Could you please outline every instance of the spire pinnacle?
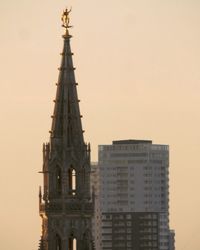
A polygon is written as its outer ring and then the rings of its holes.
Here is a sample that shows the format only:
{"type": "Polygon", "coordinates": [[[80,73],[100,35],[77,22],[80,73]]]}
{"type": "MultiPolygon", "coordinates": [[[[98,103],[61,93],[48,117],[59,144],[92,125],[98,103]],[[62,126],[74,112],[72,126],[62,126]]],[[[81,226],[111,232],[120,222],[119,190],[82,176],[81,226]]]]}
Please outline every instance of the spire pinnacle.
{"type": "Polygon", "coordinates": [[[65,36],[66,34],[66,36],[69,35],[69,30],[67,30],[73,26],[71,26],[69,25],[70,21],[69,14],[72,10],[72,9],[71,7],[69,11],[66,7],[65,11],[63,11],[63,14],[61,19],[62,21],[62,28],[63,26],[66,30],[65,36]]]}
{"type": "Polygon", "coordinates": [[[77,85],[75,78],[75,69],[73,65],[73,54],[71,50],[70,42],[71,34],[70,36],[68,30],[71,26],[69,24],[69,13],[72,11],[67,9],[63,13],[62,19],[63,27],[67,30],[63,36],[64,40],[64,45],[63,50],[61,54],[62,58],[61,61],[61,65],[59,69],[59,73],[55,103],[52,124],[51,134],[52,144],[54,140],[55,144],[57,140],[61,140],[65,145],[64,150],[66,147],[74,147],[77,149],[84,145],[83,130],[82,131],[81,116],[79,106],[79,102],[76,85],[77,85]]]}

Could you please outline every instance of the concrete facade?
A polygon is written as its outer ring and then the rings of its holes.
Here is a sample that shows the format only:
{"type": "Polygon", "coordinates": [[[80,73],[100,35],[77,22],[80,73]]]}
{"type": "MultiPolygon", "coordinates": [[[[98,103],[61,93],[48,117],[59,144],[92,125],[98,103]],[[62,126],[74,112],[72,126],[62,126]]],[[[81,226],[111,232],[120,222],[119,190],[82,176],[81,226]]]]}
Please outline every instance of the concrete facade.
{"type": "Polygon", "coordinates": [[[175,231],[174,230],[170,230],[169,238],[170,250],[175,250],[175,231]]]}
{"type": "Polygon", "coordinates": [[[106,249],[119,249],[119,245],[115,244],[115,240],[121,240],[122,234],[119,239],[115,233],[118,229],[123,232],[124,242],[126,237],[127,243],[120,247],[129,250],[134,249],[138,250],[142,249],[155,250],[169,250],[169,176],[169,147],[166,145],[158,145],[152,144],[152,141],[142,140],[126,140],[122,141],[114,141],[112,145],[99,145],[98,178],[99,185],[98,192],[98,198],[100,205],[100,209],[98,212],[98,220],[96,214],[96,226],[100,228],[98,233],[95,237],[100,239],[100,243],[97,249],[103,250],[106,249]],[[123,218],[120,224],[116,223],[117,218],[123,218]],[[130,238],[127,242],[127,237],[130,238]],[[143,238],[143,241],[138,240],[143,238]]]}

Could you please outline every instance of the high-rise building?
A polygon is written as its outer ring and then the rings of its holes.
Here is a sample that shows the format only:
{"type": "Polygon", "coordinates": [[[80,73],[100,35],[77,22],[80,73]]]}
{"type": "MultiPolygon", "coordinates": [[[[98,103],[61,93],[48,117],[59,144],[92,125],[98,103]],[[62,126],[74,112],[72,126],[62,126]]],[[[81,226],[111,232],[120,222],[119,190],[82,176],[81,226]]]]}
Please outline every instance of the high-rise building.
{"type": "Polygon", "coordinates": [[[100,210],[95,213],[95,225],[100,228],[94,234],[95,240],[100,239],[100,244],[97,244],[97,250],[116,250],[120,249],[127,250],[170,250],[169,209],[169,147],[166,145],[158,145],[152,144],[152,141],[144,140],[122,140],[120,141],[113,141],[113,145],[99,145],[99,151],[98,170],[98,176],[92,177],[97,179],[98,184],[98,189],[96,197],[100,205],[100,210]]]}
{"type": "Polygon", "coordinates": [[[39,197],[40,216],[42,217],[42,236],[40,241],[39,250],[89,250],[93,249],[92,233],[91,230],[94,205],[90,190],[90,174],[91,170],[90,163],[90,146],[85,144],[84,140],[79,107],[79,102],[77,92],[72,55],[70,44],[71,35],[69,35],[69,12],[71,11],[66,10],[63,15],[62,19],[65,30],[65,34],[63,35],[64,45],[61,55],[62,56],[59,76],[58,79],[52,125],[51,131],[50,142],[43,145],[43,168],[42,172],[44,177],[43,182],[43,188],[40,192],[39,197]]]}
{"type": "Polygon", "coordinates": [[[99,190],[99,169],[98,164],[93,162],[91,166],[92,171],[91,172],[91,189],[94,195],[94,211],[95,211],[92,222],[92,229],[93,237],[95,245],[95,250],[99,250],[101,245],[101,223],[100,209],[99,190]]]}
{"type": "Polygon", "coordinates": [[[172,250],[175,250],[175,231],[174,230],[170,230],[169,241],[170,248],[168,249],[172,250]]]}

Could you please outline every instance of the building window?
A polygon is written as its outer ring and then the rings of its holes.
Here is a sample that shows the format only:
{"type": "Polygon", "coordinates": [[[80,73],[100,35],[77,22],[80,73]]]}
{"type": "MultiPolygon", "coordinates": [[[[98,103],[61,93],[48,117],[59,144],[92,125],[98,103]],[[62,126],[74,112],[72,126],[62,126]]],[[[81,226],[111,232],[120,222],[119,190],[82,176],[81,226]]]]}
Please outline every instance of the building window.
{"type": "Polygon", "coordinates": [[[68,170],[69,186],[69,194],[71,195],[75,195],[76,193],[76,183],[77,185],[76,180],[76,172],[74,168],[72,167],[68,170]]]}
{"type": "Polygon", "coordinates": [[[58,194],[61,194],[62,188],[62,178],[61,171],[60,167],[57,166],[56,171],[56,190],[58,194]]]}
{"type": "Polygon", "coordinates": [[[56,250],[62,250],[61,241],[61,239],[57,233],[56,235],[56,250]]]}
{"type": "Polygon", "coordinates": [[[73,236],[70,236],[69,240],[68,238],[68,247],[69,245],[68,249],[71,250],[76,250],[77,248],[77,242],[76,238],[73,237],[73,236]]]}

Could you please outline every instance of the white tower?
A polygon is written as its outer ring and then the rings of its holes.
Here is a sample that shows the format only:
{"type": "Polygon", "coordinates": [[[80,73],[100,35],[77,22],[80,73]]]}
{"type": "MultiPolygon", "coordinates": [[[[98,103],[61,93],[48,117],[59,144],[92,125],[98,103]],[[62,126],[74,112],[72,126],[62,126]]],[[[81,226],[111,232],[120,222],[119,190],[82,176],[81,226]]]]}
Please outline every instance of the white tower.
{"type": "Polygon", "coordinates": [[[169,149],[167,145],[158,145],[152,144],[152,141],[142,140],[124,140],[120,141],[114,141],[112,145],[100,145],[99,148],[99,194],[101,223],[98,223],[101,229],[100,234],[102,245],[102,250],[107,249],[117,250],[120,247],[126,250],[169,250],[169,178],[169,149]]]}

